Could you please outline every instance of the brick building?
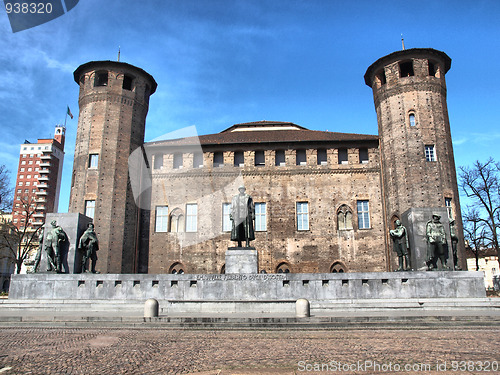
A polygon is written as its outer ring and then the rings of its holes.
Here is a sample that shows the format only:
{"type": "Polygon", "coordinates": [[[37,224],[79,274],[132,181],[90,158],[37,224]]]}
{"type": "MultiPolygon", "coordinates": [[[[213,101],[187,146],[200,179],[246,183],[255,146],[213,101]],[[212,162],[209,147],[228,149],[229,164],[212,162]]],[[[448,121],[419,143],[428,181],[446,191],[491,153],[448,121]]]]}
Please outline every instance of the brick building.
{"type": "MultiPolygon", "coordinates": [[[[80,87],[80,109],[70,206],[70,212],[79,212],[95,218],[96,229],[101,242],[99,271],[112,273],[148,272],[153,273],[224,273],[225,250],[232,245],[230,238],[229,202],[242,182],[254,200],[256,208],[256,239],[252,244],[259,252],[259,270],[269,272],[329,272],[384,271],[394,269],[395,261],[388,232],[394,221],[410,208],[446,208],[461,229],[460,207],[446,101],[445,73],[450,69],[451,60],[445,53],[431,49],[412,49],[395,52],[378,60],[367,69],[364,82],[373,89],[379,136],[316,131],[288,122],[261,121],[234,125],[220,133],[144,143],[144,127],[149,98],[156,88],[155,79],[141,69],[121,62],[97,61],[82,65],[73,74],[80,87]],[[135,161],[128,158],[134,151],[141,156],[135,161]]],[[[459,252],[463,268],[463,244],[460,242],[459,252]]]]}
{"type": "Polygon", "coordinates": [[[57,212],[64,156],[65,130],[64,126],[56,126],[53,139],[38,139],[37,143],[32,143],[26,140],[20,147],[20,155],[14,195],[13,212],[13,222],[18,228],[25,227],[33,228],[44,224],[46,213],[57,212]]]}

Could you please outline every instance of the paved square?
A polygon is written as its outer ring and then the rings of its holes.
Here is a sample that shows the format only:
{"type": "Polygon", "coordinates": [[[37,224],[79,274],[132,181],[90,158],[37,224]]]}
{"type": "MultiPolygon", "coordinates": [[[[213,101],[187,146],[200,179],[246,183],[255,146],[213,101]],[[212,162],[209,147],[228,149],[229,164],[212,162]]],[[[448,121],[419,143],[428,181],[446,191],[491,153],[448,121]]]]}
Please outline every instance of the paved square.
{"type": "MultiPolygon", "coordinates": [[[[0,374],[182,374],[197,373],[205,375],[252,374],[313,374],[322,372],[312,371],[323,364],[324,373],[334,373],[334,361],[340,361],[346,371],[335,371],[344,374],[363,374],[378,373],[372,368],[351,367],[359,362],[382,366],[400,366],[400,373],[483,374],[486,361],[490,361],[490,374],[499,373],[498,368],[491,365],[492,361],[500,362],[499,340],[500,327],[492,327],[423,329],[411,328],[406,330],[381,328],[366,329],[346,328],[319,330],[194,330],[155,328],[1,328],[0,333],[0,374]],[[452,361],[474,361],[466,364],[455,363],[459,371],[451,371],[452,361]],[[445,361],[449,371],[437,371],[436,364],[443,366],[445,361]],[[416,371],[421,364],[431,366],[430,370],[422,367],[423,371],[416,371]],[[404,370],[404,365],[411,365],[410,372],[404,370]]],[[[398,373],[393,368],[381,367],[379,373],[398,373]]]]}

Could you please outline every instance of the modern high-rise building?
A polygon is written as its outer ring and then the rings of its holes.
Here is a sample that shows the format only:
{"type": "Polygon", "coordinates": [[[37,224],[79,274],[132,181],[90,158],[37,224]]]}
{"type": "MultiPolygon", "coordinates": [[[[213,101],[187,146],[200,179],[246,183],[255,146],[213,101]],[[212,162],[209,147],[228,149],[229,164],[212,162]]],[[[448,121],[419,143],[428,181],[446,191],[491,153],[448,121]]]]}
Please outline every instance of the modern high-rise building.
{"type": "Polygon", "coordinates": [[[64,156],[65,126],[56,125],[53,139],[38,139],[36,143],[32,143],[27,140],[20,146],[20,155],[13,204],[13,224],[19,228],[27,227],[34,228],[44,224],[46,213],[57,212],[64,156]]]}

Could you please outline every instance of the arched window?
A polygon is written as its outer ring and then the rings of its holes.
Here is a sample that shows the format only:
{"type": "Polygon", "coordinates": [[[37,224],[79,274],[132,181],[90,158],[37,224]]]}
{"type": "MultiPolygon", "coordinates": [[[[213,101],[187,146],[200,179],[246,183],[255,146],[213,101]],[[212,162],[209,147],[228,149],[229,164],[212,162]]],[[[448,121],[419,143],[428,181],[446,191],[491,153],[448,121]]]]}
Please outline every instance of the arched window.
{"type": "Polygon", "coordinates": [[[175,208],[170,215],[169,220],[169,232],[176,233],[184,232],[185,223],[183,211],[179,208],[175,208]]]}
{"type": "Polygon", "coordinates": [[[343,263],[339,261],[336,261],[331,265],[330,270],[331,273],[343,273],[347,272],[347,269],[343,263]]]}
{"type": "Polygon", "coordinates": [[[337,214],[337,226],[338,230],[352,230],[353,228],[353,222],[352,217],[353,217],[351,209],[346,205],[344,204],[338,209],[337,214]]]}
{"type": "Polygon", "coordinates": [[[411,112],[409,114],[409,120],[410,126],[416,126],[416,120],[415,113],[411,112]]]}
{"type": "Polygon", "coordinates": [[[96,72],[94,79],[94,87],[105,86],[109,85],[108,84],[108,73],[107,71],[103,71],[101,72],[96,72]]]}
{"type": "Polygon", "coordinates": [[[223,274],[225,274],[225,263],[221,268],[221,269],[220,273],[223,274]]]}
{"type": "Polygon", "coordinates": [[[184,274],[185,272],[185,268],[183,264],[179,262],[174,262],[169,269],[169,273],[172,274],[184,274]]]}
{"type": "Polygon", "coordinates": [[[286,262],[281,262],[276,268],[276,273],[291,273],[291,269],[289,264],[286,262]]]}

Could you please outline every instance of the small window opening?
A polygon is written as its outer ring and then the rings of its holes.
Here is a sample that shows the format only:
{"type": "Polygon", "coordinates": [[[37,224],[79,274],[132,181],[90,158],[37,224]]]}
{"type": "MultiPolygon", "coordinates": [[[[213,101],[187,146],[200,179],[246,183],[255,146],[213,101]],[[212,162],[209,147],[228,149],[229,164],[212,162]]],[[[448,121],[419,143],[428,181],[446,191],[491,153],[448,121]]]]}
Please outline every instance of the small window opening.
{"type": "Polygon", "coordinates": [[[318,149],[317,152],[317,164],[320,165],[327,165],[327,153],[326,149],[318,149]]]}
{"type": "Polygon", "coordinates": [[[193,168],[202,168],[203,166],[203,154],[201,153],[195,153],[193,156],[193,168]]]}
{"type": "Polygon", "coordinates": [[[414,126],[416,125],[416,121],[415,114],[410,112],[409,117],[410,126],[414,126]]]}
{"type": "Polygon", "coordinates": [[[285,152],[284,150],[276,150],[275,153],[275,165],[278,166],[284,166],[286,165],[285,152]]]}
{"type": "Polygon", "coordinates": [[[154,161],[153,168],[156,169],[161,169],[163,166],[163,154],[155,154],[154,157],[154,161]]]}
{"type": "Polygon", "coordinates": [[[223,152],[214,152],[214,156],[213,165],[215,167],[222,167],[224,163],[224,161],[223,152]]]}
{"type": "Polygon", "coordinates": [[[306,152],[305,150],[296,150],[296,165],[299,165],[303,166],[307,165],[306,152]]]}
{"type": "Polygon", "coordinates": [[[338,164],[348,164],[348,154],[347,150],[348,149],[342,148],[338,150],[338,164]]]}
{"type": "Polygon", "coordinates": [[[132,82],[133,80],[131,76],[125,75],[123,81],[123,85],[122,87],[123,89],[131,91],[132,89],[132,82]]]}
{"type": "Polygon", "coordinates": [[[238,151],[234,153],[234,166],[239,167],[243,167],[244,165],[244,154],[242,151],[238,151]]]}
{"type": "Polygon", "coordinates": [[[359,151],[359,159],[360,163],[365,164],[366,164],[369,162],[368,149],[366,148],[360,148],[359,151]]]}
{"type": "Polygon", "coordinates": [[[428,70],[429,76],[433,76],[435,77],[437,72],[436,65],[432,62],[429,59],[428,64],[428,70]]]}
{"type": "Polygon", "coordinates": [[[173,159],[173,168],[176,169],[182,169],[183,167],[183,154],[181,153],[175,153],[173,159]]]}
{"type": "Polygon", "coordinates": [[[255,151],[255,166],[265,166],[265,155],[263,150],[258,150],[260,151],[255,151]]]}
{"type": "Polygon", "coordinates": [[[405,77],[414,76],[413,61],[408,61],[404,62],[400,62],[399,64],[400,72],[400,77],[405,77]]]}
{"type": "Polygon", "coordinates": [[[102,86],[107,86],[108,84],[108,72],[99,72],[101,73],[96,73],[95,77],[94,84],[95,87],[102,86]]]}
{"type": "Polygon", "coordinates": [[[387,81],[386,78],[385,70],[383,69],[378,73],[377,72],[376,77],[379,81],[381,86],[382,85],[385,85],[387,81]]]}

